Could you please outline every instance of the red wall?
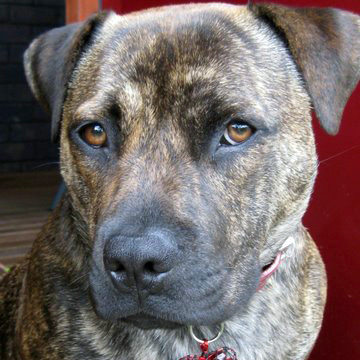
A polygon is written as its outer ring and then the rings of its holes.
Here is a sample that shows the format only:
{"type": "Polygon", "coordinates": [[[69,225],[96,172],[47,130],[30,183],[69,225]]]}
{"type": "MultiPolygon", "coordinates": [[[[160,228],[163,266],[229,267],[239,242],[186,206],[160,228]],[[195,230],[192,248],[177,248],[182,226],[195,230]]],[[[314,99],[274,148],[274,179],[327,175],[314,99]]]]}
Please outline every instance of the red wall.
{"type": "MultiPolygon", "coordinates": [[[[317,243],[323,256],[327,268],[329,284],[328,299],[325,315],[324,325],[310,360],[356,360],[360,359],[360,246],[360,93],[359,86],[346,107],[340,132],[336,137],[329,136],[314,122],[318,152],[320,160],[319,175],[316,182],[315,189],[310,205],[304,219],[304,223],[317,243]]],[[[112,0],[103,0],[103,9],[111,9],[123,13],[159,5],[184,3],[188,1],[146,0],[134,0],[130,1],[112,0]]],[[[360,13],[360,0],[292,0],[286,1],[272,0],[273,3],[281,3],[289,5],[312,6],[331,6],[345,9],[360,13]]],[[[246,3],[243,1],[228,1],[232,3],[246,3]]],[[[190,1],[194,2],[207,2],[205,1],[190,1]]]]}

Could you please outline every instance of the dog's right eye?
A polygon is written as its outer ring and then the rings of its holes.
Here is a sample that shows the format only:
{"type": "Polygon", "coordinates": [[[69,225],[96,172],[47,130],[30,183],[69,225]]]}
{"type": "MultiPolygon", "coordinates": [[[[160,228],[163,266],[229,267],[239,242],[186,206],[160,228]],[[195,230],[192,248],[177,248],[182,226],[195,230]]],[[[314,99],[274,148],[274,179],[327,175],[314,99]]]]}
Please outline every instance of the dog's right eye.
{"type": "Polygon", "coordinates": [[[80,131],[80,135],[83,140],[84,141],[89,145],[94,148],[99,148],[105,146],[107,141],[107,136],[104,128],[98,123],[92,123],[84,126],[80,131]]]}

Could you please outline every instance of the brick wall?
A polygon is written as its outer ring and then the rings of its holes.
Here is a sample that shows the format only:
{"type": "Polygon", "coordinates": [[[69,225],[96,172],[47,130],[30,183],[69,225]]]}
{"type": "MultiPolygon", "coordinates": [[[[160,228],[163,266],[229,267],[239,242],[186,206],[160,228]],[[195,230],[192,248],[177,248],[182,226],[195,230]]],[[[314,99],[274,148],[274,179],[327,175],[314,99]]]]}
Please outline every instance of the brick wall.
{"type": "Polygon", "coordinates": [[[49,115],[44,113],[34,99],[26,83],[22,62],[22,55],[30,41],[38,35],[47,30],[64,24],[65,0],[0,0],[0,172],[22,171],[48,169],[55,166],[58,158],[57,145],[50,143],[50,126],[49,115]]]}

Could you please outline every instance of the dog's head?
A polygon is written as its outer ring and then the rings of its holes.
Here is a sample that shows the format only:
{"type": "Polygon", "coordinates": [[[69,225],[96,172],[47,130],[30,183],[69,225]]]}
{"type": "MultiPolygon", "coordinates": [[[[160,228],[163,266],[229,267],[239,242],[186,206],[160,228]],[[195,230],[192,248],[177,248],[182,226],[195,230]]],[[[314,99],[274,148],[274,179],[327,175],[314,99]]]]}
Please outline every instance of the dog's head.
{"type": "Polygon", "coordinates": [[[168,7],[122,16],[110,13],[94,16],[85,22],[53,30],[35,40],[25,54],[26,71],[33,93],[52,113],[53,138],[60,136],[62,173],[73,205],[86,225],[86,241],[91,251],[90,290],[96,312],[104,319],[124,319],[140,326],[168,326],[176,324],[210,324],[220,322],[243,310],[256,290],[263,267],[270,263],[287,237],[296,232],[308,203],[317,169],[310,110],[312,103],[323,127],[330,133],[337,133],[343,108],[359,77],[360,34],[358,16],[334,9],[296,9],[267,5],[247,7],[219,4],[168,7]]]}

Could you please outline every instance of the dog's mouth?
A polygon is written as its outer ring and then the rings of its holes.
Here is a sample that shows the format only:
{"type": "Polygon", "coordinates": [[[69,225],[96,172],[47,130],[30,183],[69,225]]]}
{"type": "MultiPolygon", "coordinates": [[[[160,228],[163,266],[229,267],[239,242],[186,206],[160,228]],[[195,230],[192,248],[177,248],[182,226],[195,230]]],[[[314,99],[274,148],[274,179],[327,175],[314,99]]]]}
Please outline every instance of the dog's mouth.
{"type": "Polygon", "coordinates": [[[145,242],[142,238],[140,245],[131,238],[115,238],[112,244],[121,247],[112,251],[112,247],[106,248],[110,260],[113,253],[119,258],[113,267],[114,262],[104,262],[105,249],[101,246],[95,248],[93,257],[94,262],[89,275],[89,281],[90,299],[94,310],[101,319],[111,322],[120,322],[135,326],[142,329],[169,329],[180,328],[187,325],[198,326],[206,326],[220,323],[232,317],[235,313],[240,314],[245,311],[251,298],[255,292],[260,276],[260,267],[254,251],[238,260],[243,266],[229,267],[227,261],[226,256],[214,250],[200,249],[196,252],[188,251],[185,255],[177,250],[169,256],[156,257],[164,252],[161,248],[152,247],[146,243],[152,240],[151,244],[155,244],[156,237],[145,242]],[[151,252],[152,257],[144,263],[140,261],[145,251],[151,252]],[[130,244],[124,251],[122,247],[128,243],[130,244]]]}
{"type": "Polygon", "coordinates": [[[170,321],[166,320],[153,316],[147,314],[142,312],[138,313],[121,319],[121,321],[132,324],[133,325],[137,327],[145,330],[158,328],[173,329],[182,326],[182,325],[175,322],[170,321]]]}

